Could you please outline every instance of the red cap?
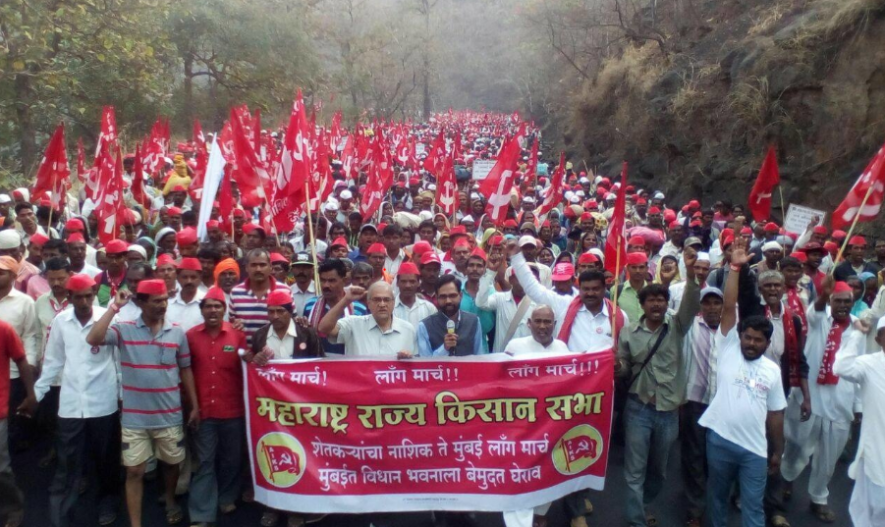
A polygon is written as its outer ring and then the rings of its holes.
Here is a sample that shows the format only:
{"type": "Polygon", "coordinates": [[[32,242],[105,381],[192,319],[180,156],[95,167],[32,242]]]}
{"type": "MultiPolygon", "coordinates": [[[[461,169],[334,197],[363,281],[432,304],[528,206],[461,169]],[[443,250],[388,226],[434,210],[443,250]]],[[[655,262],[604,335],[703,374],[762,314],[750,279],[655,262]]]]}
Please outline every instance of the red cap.
{"type": "Polygon", "coordinates": [[[156,263],[156,268],[158,269],[163,266],[168,265],[172,265],[173,267],[177,267],[173,257],[167,253],[159,256],[156,263]]]}
{"type": "Polygon", "coordinates": [[[94,288],[95,282],[93,278],[86,274],[74,274],[66,281],[65,287],[67,290],[76,292],[94,288]]]}
{"type": "Polygon", "coordinates": [[[294,303],[289,289],[276,289],[267,295],[266,300],[266,306],[281,306],[294,303]]]}
{"type": "Polygon", "coordinates": [[[698,208],[701,206],[700,205],[699,201],[695,200],[691,200],[688,204],[689,209],[694,208],[698,208]]]}
{"type": "Polygon", "coordinates": [[[649,261],[647,255],[643,252],[633,252],[627,254],[626,261],[626,265],[640,265],[645,264],[649,261]]]}
{"type": "Polygon", "coordinates": [[[248,234],[255,231],[260,231],[262,237],[266,237],[266,232],[264,228],[256,224],[252,223],[249,223],[243,226],[243,230],[244,234],[248,234]]]}
{"type": "Polygon", "coordinates": [[[330,247],[334,247],[338,246],[347,248],[348,246],[347,240],[343,237],[337,237],[332,243],[330,247]]]}
{"type": "Polygon", "coordinates": [[[270,254],[270,261],[272,264],[275,263],[283,263],[288,264],[290,263],[288,259],[283,255],[279,253],[275,252],[274,252],[270,254]]]}
{"type": "Polygon", "coordinates": [[[656,206],[653,206],[649,208],[647,212],[649,214],[659,214],[661,213],[661,209],[660,208],[656,206]]]}
{"type": "Polygon", "coordinates": [[[734,236],[730,234],[728,235],[723,236],[721,242],[721,248],[724,250],[734,242],[734,236]]]}
{"type": "Polygon", "coordinates": [[[128,251],[129,244],[119,239],[114,239],[107,244],[105,248],[107,254],[116,254],[127,253],[128,251]]]}
{"type": "Polygon", "coordinates": [[[482,248],[478,247],[476,247],[470,255],[470,258],[476,257],[482,259],[484,262],[487,261],[487,256],[485,252],[482,248]]]}
{"type": "Polygon", "coordinates": [[[574,267],[571,263],[567,262],[560,262],[554,266],[552,273],[552,281],[569,281],[574,279],[575,272],[574,267]]]}
{"type": "Polygon", "coordinates": [[[844,231],[840,230],[834,230],[832,234],[833,239],[843,240],[847,235],[848,234],[844,231]]]}
{"type": "Polygon", "coordinates": [[[502,235],[497,234],[492,236],[491,236],[488,241],[489,246],[497,246],[503,244],[504,238],[502,235]]]}
{"type": "Polygon", "coordinates": [[[383,234],[383,230],[387,227],[388,224],[383,222],[377,225],[377,231],[379,234],[383,234]]]}
{"type": "Polygon", "coordinates": [[[818,225],[813,228],[813,232],[814,234],[823,235],[827,235],[828,231],[826,227],[822,225],[818,225]]]}
{"type": "Polygon", "coordinates": [[[197,243],[198,239],[196,229],[189,227],[183,229],[176,234],[177,243],[179,247],[192,245],[197,243]]]}
{"type": "Polygon", "coordinates": [[[634,235],[629,238],[628,242],[628,246],[630,245],[634,245],[645,246],[646,242],[644,238],[641,237],[643,236],[634,235]]]}
{"type": "Polygon", "coordinates": [[[837,281],[834,286],[833,294],[843,293],[847,292],[853,294],[853,289],[847,282],[841,281],[837,281]]]}
{"type": "Polygon", "coordinates": [[[665,209],[663,212],[663,218],[665,223],[668,224],[673,221],[677,220],[677,214],[671,209],[665,209]]]}
{"type": "Polygon", "coordinates": [[[219,221],[215,220],[208,220],[206,223],[206,227],[207,229],[216,228],[220,228],[220,224],[219,221]]]}
{"type": "Polygon", "coordinates": [[[185,270],[202,271],[202,267],[200,263],[199,259],[191,257],[184,257],[181,261],[177,266],[177,270],[185,270]]]}
{"type": "Polygon", "coordinates": [[[466,227],[462,225],[458,225],[450,229],[449,234],[451,239],[457,236],[466,236],[467,234],[466,227]]]}
{"type": "Polygon", "coordinates": [[[243,209],[235,208],[237,209],[233,209],[232,214],[233,217],[245,217],[245,212],[243,209]]]}
{"type": "Polygon", "coordinates": [[[182,210],[178,207],[174,206],[173,207],[169,207],[167,210],[167,215],[170,215],[175,216],[175,215],[179,216],[182,214],[182,210]]]}
{"type": "Polygon", "coordinates": [[[586,252],[588,253],[583,253],[579,256],[578,260],[578,264],[583,264],[596,263],[600,261],[598,257],[594,253],[586,252]]]}
{"type": "Polygon", "coordinates": [[[187,192],[187,189],[182,185],[176,185],[172,190],[171,192],[187,192]]]}
{"type": "Polygon", "coordinates": [[[779,228],[777,224],[773,222],[770,222],[765,225],[764,230],[765,232],[770,233],[774,233],[779,232],[779,228]]]}
{"type": "Polygon", "coordinates": [[[647,205],[647,200],[644,198],[640,198],[636,201],[636,205],[647,205]]]}
{"type": "Polygon", "coordinates": [[[69,234],[67,239],[67,243],[85,243],[85,239],[83,235],[79,232],[74,232],[70,234],[69,234]]]}
{"type": "Polygon", "coordinates": [[[467,239],[462,237],[463,238],[458,238],[453,245],[453,248],[462,247],[470,247],[470,243],[467,239]]]}
{"type": "Polygon", "coordinates": [[[690,222],[689,226],[694,228],[697,227],[701,227],[702,225],[701,221],[699,220],[694,220],[690,222]]]}
{"type": "Polygon", "coordinates": [[[427,242],[423,240],[419,240],[421,241],[416,242],[413,247],[412,252],[415,257],[419,258],[425,253],[433,250],[432,246],[427,242]]]}
{"type": "Polygon", "coordinates": [[[138,294],[143,294],[161,296],[165,296],[169,294],[164,280],[158,279],[151,279],[149,280],[143,280],[138,284],[137,291],[138,294]]]}
{"type": "Polygon", "coordinates": [[[803,247],[798,251],[806,254],[812,251],[825,251],[824,247],[820,244],[816,242],[809,242],[803,247]]]}
{"type": "Polygon", "coordinates": [[[204,300],[207,299],[215,300],[226,304],[226,300],[224,292],[221,288],[214,286],[209,288],[209,289],[204,297],[204,300]]]}
{"type": "Polygon", "coordinates": [[[681,226],[681,223],[677,220],[675,219],[670,222],[669,223],[668,228],[671,229],[681,226]]]}
{"type": "Polygon", "coordinates": [[[832,241],[826,241],[824,244],[824,248],[827,252],[831,253],[835,253],[839,250],[839,246],[835,243],[832,241]]]}
{"type": "Polygon", "coordinates": [[[405,262],[401,264],[396,276],[409,275],[419,275],[419,271],[417,267],[414,263],[410,262],[405,262]]]}
{"type": "Polygon", "coordinates": [[[635,188],[633,185],[630,185],[626,186],[625,190],[628,194],[632,194],[635,193],[635,188]]]}
{"type": "Polygon", "coordinates": [[[380,253],[386,255],[387,253],[386,247],[381,243],[374,243],[367,249],[367,254],[375,254],[380,253]]]}
{"type": "Polygon", "coordinates": [[[551,226],[551,224],[549,220],[544,220],[541,225],[542,228],[549,227],[551,226]]]}
{"type": "Polygon", "coordinates": [[[751,227],[745,226],[744,228],[743,226],[740,232],[741,235],[752,235],[753,233],[753,231],[751,227]]]}
{"type": "Polygon", "coordinates": [[[593,217],[591,212],[583,212],[580,217],[580,221],[582,222],[593,221],[593,217]]]}
{"type": "Polygon", "coordinates": [[[865,247],[866,245],[866,241],[864,237],[859,235],[856,235],[849,239],[848,245],[855,246],[861,246],[865,247]]]}
{"type": "Polygon", "coordinates": [[[64,227],[65,231],[70,232],[81,232],[86,231],[82,221],[77,218],[71,218],[65,223],[64,227]]]}
{"type": "Polygon", "coordinates": [[[438,255],[434,251],[430,251],[425,253],[421,256],[421,262],[420,260],[421,265],[426,265],[432,263],[440,264],[441,266],[441,261],[438,255]]]}
{"type": "Polygon", "coordinates": [[[798,260],[803,263],[807,263],[807,254],[804,252],[794,252],[790,254],[790,257],[792,257],[798,260]]]}
{"type": "Polygon", "coordinates": [[[49,239],[48,237],[40,233],[36,233],[31,235],[29,239],[29,243],[38,247],[42,247],[49,239]]]}
{"type": "Polygon", "coordinates": [[[517,222],[513,219],[507,219],[503,224],[504,228],[518,228],[518,226],[517,222]]]}

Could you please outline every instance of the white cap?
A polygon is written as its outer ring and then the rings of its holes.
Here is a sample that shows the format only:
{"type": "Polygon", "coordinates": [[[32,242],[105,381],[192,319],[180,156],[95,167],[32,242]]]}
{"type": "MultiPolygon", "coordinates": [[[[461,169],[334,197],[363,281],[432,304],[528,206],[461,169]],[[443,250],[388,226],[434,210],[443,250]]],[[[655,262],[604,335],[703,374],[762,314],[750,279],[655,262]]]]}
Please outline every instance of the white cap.
{"type": "Polygon", "coordinates": [[[352,192],[349,190],[343,190],[340,194],[340,199],[344,200],[354,199],[353,198],[352,192]]]}
{"type": "Polygon", "coordinates": [[[427,188],[427,189],[431,191],[435,191],[437,188],[435,184],[429,184],[427,188]]]}
{"type": "Polygon", "coordinates": [[[697,255],[697,261],[711,262],[710,256],[709,253],[705,252],[698,252],[697,255]]]}
{"type": "Polygon", "coordinates": [[[777,250],[782,252],[783,248],[780,244],[775,241],[770,241],[763,244],[762,249],[763,253],[770,250],[777,250]]]}
{"type": "Polygon", "coordinates": [[[661,199],[661,200],[665,199],[665,195],[660,191],[656,191],[654,195],[653,194],[653,199],[661,199]]]}
{"type": "Polygon", "coordinates": [[[582,190],[578,190],[576,193],[577,196],[581,198],[585,197],[585,192],[582,190]]]}
{"type": "Polygon", "coordinates": [[[0,194],[0,204],[11,203],[12,201],[11,197],[7,194],[0,194]]]}
{"type": "Polygon", "coordinates": [[[7,229],[0,232],[0,250],[6,250],[19,248],[22,244],[21,236],[13,229],[7,229]]]}
{"type": "Polygon", "coordinates": [[[521,200],[525,203],[533,204],[536,202],[535,201],[534,197],[530,196],[526,196],[521,200]]]}
{"type": "Polygon", "coordinates": [[[884,316],[880,318],[877,324],[877,332],[885,328],[885,316],[884,316]]]}
{"type": "Polygon", "coordinates": [[[423,210],[419,212],[418,216],[423,220],[429,220],[433,219],[433,214],[431,211],[423,210]]]}
{"type": "Polygon", "coordinates": [[[460,223],[471,222],[471,223],[475,223],[475,222],[474,218],[470,215],[467,215],[460,220],[460,223]]]}
{"type": "Polygon", "coordinates": [[[470,195],[470,199],[473,200],[481,199],[481,195],[475,192],[472,192],[470,195]]]}
{"type": "Polygon", "coordinates": [[[587,177],[582,177],[579,179],[579,183],[583,184],[587,184],[591,182],[590,181],[587,177]]]}
{"type": "Polygon", "coordinates": [[[519,238],[518,245],[520,247],[527,245],[537,246],[537,241],[535,237],[530,235],[524,235],[519,238]]]}
{"type": "Polygon", "coordinates": [[[147,257],[147,253],[145,248],[140,245],[136,244],[133,244],[128,246],[127,251],[135,252],[139,253],[142,257],[146,259],[147,257]]]}
{"type": "Polygon", "coordinates": [[[581,201],[580,197],[576,195],[574,195],[569,198],[569,202],[573,204],[579,204],[581,201]]]}
{"type": "Polygon", "coordinates": [[[339,209],[337,202],[327,202],[324,207],[324,211],[335,212],[337,212],[339,209]]]}

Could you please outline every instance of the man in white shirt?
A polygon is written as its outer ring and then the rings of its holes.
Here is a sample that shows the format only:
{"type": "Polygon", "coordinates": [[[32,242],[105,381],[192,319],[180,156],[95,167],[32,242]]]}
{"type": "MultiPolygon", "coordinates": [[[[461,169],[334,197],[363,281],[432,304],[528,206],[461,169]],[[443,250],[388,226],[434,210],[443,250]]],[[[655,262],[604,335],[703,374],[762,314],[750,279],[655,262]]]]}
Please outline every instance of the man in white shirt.
{"type": "Polygon", "coordinates": [[[106,525],[114,522],[121,487],[119,464],[120,453],[117,368],[112,346],[90,346],[86,341],[86,337],[93,325],[105,312],[104,308],[93,306],[95,281],[86,274],[76,274],[67,279],[66,289],[73,308],[64,310],[55,317],[50,328],[42,374],[34,388],[37,401],[42,401],[59,374],[63,372],[58,411],[58,464],[55,476],[50,488],[50,516],[53,526],[66,527],[74,524],[73,509],[80,496],[79,482],[83,474],[91,471],[82,465],[83,460],[94,460],[98,484],[98,497],[100,501],[99,524],[106,525]]]}
{"type": "Polygon", "coordinates": [[[394,356],[398,358],[408,358],[417,354],[416,329],[408,322],[393,316],[394,295],[392,286],[382,281],[371,284],[367,291],[356,285],[347,290],[343,298],[324,315],[317,329],[319,333],[326,334],[331,343],[344,343],[346,356],[394,356]],[[365,296],[370,315],[341,317],[349,304],[365,296]]]}
{"type": "Polygon", "coordinates": [[[858,384],[864,413],[859,446],[855,460],[849,468],[849,476],[856,481],[849,506],[850,516],[855,527],[876,527],[885,525],[885,455],[881,443],[885,433],[885,316],[878,321],[875,331],[875,339],[880,349],[875,352],[861,356],[864,350],[859,346],[844,346],[839,350],[833,367],[834,373],[841,378],[858,384]]]}
{"type": "Polygon", "coordinates": [[[293,304],[296,316],[303,316],[305,307],[308,301],[317,297],[314,281],[314,263],[311,255],[307,252],[301,252],[296,255],[290,267],[294,280],[291,290],[293,299],[293,304]]]}
{"type": "Polygon", "coordinates": [[[434,314],[438,311],[435,305],[417,295],[420,283],[419,279],[420,273],[417,266],[411,262],[404,262],[398,270],[396,280],[398,291],[393,313],[396,318],[409,322],[416,329],[420,321],[434,314]]]}
{"type": "MultiPolygon", "coordinates": [[[[494,311],[496,316],[495,335],[492,349],[496,352],[504,351],[511,339],[531,336],[531,331],[527,325],[532,311],[537,305],[525,292],[516,276],[512,267],[508,268],[503,258],[493,263],[490,256],[490,265],[496,266],[487,270],[480,280],[475,304],[481,309],[494,311]],[[503,292],[495,291],[495,281],[502,286],[503,292]]],[[[528,263],[533,273],[537,277],[537,268],[535,263],[528,263]]]]}
{"type": "Polygon", "coordinates": [[[729,499],[734,484],[739,481],[741,492],[741,513],[743,527],[761,527],[766,524],[763,503],[767,474],[779,470],[783,451],[783,429],[786,404],[779,367],[764,355],[773,333],[771,322],[763,316],[744,318],[736,328],[739,268],[749,262],[746,243],[742,241],[733,251],[731,259],[732,270],[726,283],[721,320],[714,344],[717,350],[717,392],[698,424],[708,429],[707,446],[709,515],[712,527],[726,527],[728,523],[729,499]]]}
{"type": "Polygon", "coordinates": [[[811,468],[808,487],[811,503],[811,511],[821,522],[830,523],[836,520],[835,514],[828,505],[828,484],[848,440],[850,427],[860,409],[855,406],[858,391],[856,383],[833,374],[833,365],[838,352],[844,347],[854,345],[854,340],[864,338],[862,332],[853,326],[854,318],[849,314],[854,303],[852,287],[844,282],[834,282],[831,275],[825,279],[819,296],[806,312],[808,328],[805,352],[809,370],[808,389],[811,401],[811,418],[802,422],[801,404],[804,398],[799,390],[793,390],[789,398],[789,406],[786,413],[785,431],[786,443],[782,468],[785,485],[784,494],[788,497],[792,492],[792,484],[810,462],[811,468]]]}
{"type": "Polygon", "coordinates": [[[180,288],[173,298],[169,300],[167,311],[167,319],[181,327],[185,332],[204,322],[199,305],[204,295],[199,292],[201,281],[202,266],[198,258],[186,257],[181,260],[177,267],[177,278],[180,288]]]}
{"type": "Polygon", "coordinates": [[[530,315],[527,326],[531,333],[530,336],[512,339],[507,345],[505,353],[515,356],[530,353],[565,353],[569,351],[567,345],[554,337],[553,332],[556,323],[554,311],[548,306],[542,305],[534,308],[530,315]]]}

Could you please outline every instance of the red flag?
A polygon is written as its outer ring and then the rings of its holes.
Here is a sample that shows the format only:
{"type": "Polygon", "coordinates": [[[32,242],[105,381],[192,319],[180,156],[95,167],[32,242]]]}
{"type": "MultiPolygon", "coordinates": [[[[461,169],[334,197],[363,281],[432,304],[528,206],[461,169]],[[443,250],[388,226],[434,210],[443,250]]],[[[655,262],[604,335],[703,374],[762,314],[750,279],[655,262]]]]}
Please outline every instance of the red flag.
{"type": "Polygon", "coordinates": [[[560,203],[562,202],[564,192],[563,188],[565,176],[565,155],[563,151],[560,157],[560,161],[551,177],[551,185],[545,190],[544,199],[537,213],[542,216],[548,213],[560,203]]]}
{"type": "Polygon", "coordinates": [[[206,151],[206,144],[205,137],[203,133],[201,124],[199,119],[194,119],[193,128],[193,137],[192,141],[197,146],[198,152],[201,150],[206,151]]]}
{"type": "Polygon", "coordinates": [[[460,205],[460,197],[458,191],[452,156],[446,156],[445,162],[441,171],[437,187],[436,201],[445,215],[450,217],[455,214],[460,205]]]}
{"type": "Polygon", "coordinates": [[[627,164],[625,160],[622,166],[622,175],[613,213],[609,228],[608,236],[606,240],[605,253],[605,269],[617,277],[626,264],[626,246],[625,213],[627,178],[627,164]]]}
{"type": "Polygon", "coordinates": [[[262,449],[271,473],[271,479],[273,479],[273,475],[280,472],[287,472],[293,474],[299,474],[301,469],[300,464],[300,459],[297,453],[285,446],[263,444],[262,449]]]}
{"type": "Polygon", "coordinates": [[[517,137],[513,137],[506,142],[499,155],[495,164],[480,186],[480,191],[488,200],[486,212],[496,225],[501,225],[506,218],[507,212],[511,202],[510,197],[521,151],[517,137]]]}
{"type": "Polygon", "coordinates": [[[240,193],[241,202],[247,207],[256,207],[262,204],[262,196],[264,192],[262,185],[264,179],[269,179],[266,170],[259,160],[253,147],[243,128],[240,120],[232,108],[230,120],[233,138],[233,144],[236,160],[236,170],[232,174],[237,183],[240,193]]]}
{"type": "Polygon", "coordinates": [[[885,192],[885,146],[883,146],[870,162],[837,209],[833,212],[832,225],[834,229],[842,229],[851,225],[858,215],[857,221],[862,222],[870,221],[876,218],[880,210],[885,192]]]}
{"type": "Polygon", "coordinates": [[[232,166],[226,163],[219,190],[217,195],[219,203],[219,213],[221,218],[230,225],[233,220],[231,216],[234,206],[232,194],[231,176],[232,166]]]}
{"type": "Polygon", "coordinates": [[[85,150],[83,144],[82,138],[79,138],[77,144],[77,177],[81,184],[85,184],[87,176],[87,173],[85,167],[85,150]]]}
{"type": "Polygon", "coordinates": [[[387,189],[393,182],[393,173],[391,163],[389,146],[384,142],[383,137],[379,135],[372,145],[373,160],[369,174],[365,190],[365,195],[361,198],[360,211],[367,220],[371,215],[375,213],[383,200],[383,196],[387,189]]]}
{"type": "Polygon", "coordinates": [[[36,181],[30,196],[37,198],[45,193],[49,193],[52,204],[57,207],[63,200],[62,196],[67,185],[70,174],[64,141],[64,123],[58,125],[49,142],[37,172],[36,181]]]}
{"type": "Polygon", "coordinates": [[[274,217],[279,216],[282,212],[283,208],[292,210],[305,203],[310,199],[305,193],[305,185],[311,176],[313,162],[310,139],[301,89],[299,89],[294,100],[288,126],[285,134],[279,163],[276,167],[274,175],[274,185],[278,192],[274,200],[274,217]],[[286,204],[281,201],[286,195],[286,204]]]}
{"type": "Polygon", "coordinates": [[[445,161],[446,150],[445,145],[445,138],[443,133],[442,130],[432,144],[425,160],[424,161],[424,169],[433,174],[435,174],[445,161]]]}
{"type": "Polygon", "coordinates": [[[116,149],[117,143],[117,130],[115,116],[115,108],[112,106],[104,106],[102,112],[100,135],[97,142],[93,166],[97,165],[100,156],[104,147],[108,147],[108,152],[112,152],[116,149]]]}
{"type": "Polygon", "coordinates": [[[769,148],[749,197],[748,204],[748,208],[751,212],[755,221],[764,221],[769,219],[771,206],[773,189],[779,184],[779,173],[776,156],[776,152],[773,146],[769,148]]]}
{"type": "Polygon", "coordinates": [[[195,158],[196,164],[194,171],[194,175],[191,184],[187,189],[195,191],[203,189],[203,181],[208,163],[208,154],[203,144],[198,147],[195,158]]]}
{"type": "Polygon", "coordinates": [[[253,129],[252,136],[252,140],[254,144],[254,149],[259,158],[263,160],[264,156],[262,155],[261,146],[261,115],[260,108],[256,108],[254,116],[252,123],[253,129]]]}
{"type": "Polygon", "coordinates": [[[539,138],[535,135],[532,145],[529,158],[524,176],[525,180],[533,186],[537,176],[539,142],[539,138]]]}
{"type": "Polygon", "coordinates": [[[144,176],[143,159],[140,146],[136,144],[135,156],[133,166],[133,173],[131,191],[134,201],[146,208],[147,199],[144,188],[144,176]]]}
{"type": "Polygon", "coordinates": [[[115,160],[111,161],[110,153],[105,154],[100,171],[102,172],[102,179],[106,178],[107,184],[103,187],[100,201],[95,209],[99,220],[98,237],[102,244],[106,245],[112,240],[117,238],[119,227],[120,214],[126,211],[122,196],[124,185],[122,177],[123,171],[123,156],[118,146],[115,160]],[[109,167],[111,172],[107,174],[109,167]]]}
{"type": "Polygon", "coordinates": [[[560,445],[565,455],[566,466],[569,470],[571,464],[581,459],[586,458],[594,459],[597,455],[597,450],[598,446],[596,441],[586,436],[581,436],[569,439],[564,439],[560,445]]]}

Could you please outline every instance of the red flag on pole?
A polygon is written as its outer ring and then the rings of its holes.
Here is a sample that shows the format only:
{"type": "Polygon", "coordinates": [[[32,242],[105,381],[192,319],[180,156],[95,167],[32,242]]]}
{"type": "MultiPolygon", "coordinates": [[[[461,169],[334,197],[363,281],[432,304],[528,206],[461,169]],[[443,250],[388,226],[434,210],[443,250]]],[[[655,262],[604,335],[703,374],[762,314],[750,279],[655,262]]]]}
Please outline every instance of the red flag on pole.
{"type": "Polygon", "coordinates": [[[56,206],[63,201],[62,196],[67,185],[70,174],[64,141],[64,123],[58,125],[49,142],[37,172],[35,185],[30,195],[36,197],[41,196],[45,193],[49,193],[52,204],[56,206]]]}
{"type": "Polygon", "coordinates": [[[885,146],[883,146],[869,163],[842,202],[833,213],[832,222],[833,229],[842,229],[850,225],[855,221],[864,222],[873,220],[879,214],[885,193],[885,146]]]}
{"type": "Polygon", "coordinates": [[[480,191],[488,200],[486,212],[496,225],[501,225],[506,218],[507,212],[511,202],[510,197],[521,151],[518,141],[518,137],[513,137],[506,142],[499,155],[496,162],[480,186],[480,191]]]}
{"type": "Polygon", "coordinates": [[[142,152],[139,145],[136,146],[135,156],[133,166],[133,173],[131,191],[134,201],[146,208],[147,199],[144,188],[144,172],[142,152]]]}
{"type": "Polygon", "coordinates": [[[749,197],[748,206],[756,222],[769,220],[771,207],[773,189],[779,184],[779,173],[775,148],[770,146],[749,197]]]}
{"type": "Polygon", "coordinates": [[[445,140],[444,134],[441,130],[439,134],[432,144],[424,163],[423,168],[434,175],[444,162],[444,156],[446,155],[445,140]]]}
{"type": "Polygon", "coordinates": [[[563,151],[560,157],[560,161],[551,177],[551,185],[545,190],[544,199],[537,213],[542,216],[548,213],[560,203],[561,203],[564,195],[563,188],[565,176],[565,155],[563,151]]]}
{"type": "Polygon", "coordinates": [[[457,183],[452,156],[447,156],[441,170],[437,188],[436,201],[445,215],[451,217],[458,209],[460,205],[460,198],[457,187],[457,183]]]}
{"type": "Polygon", "coordinates": [[[539,159],[539,138],[535,136],[532,143],[530,154],[526,168],[526,172],[524,176],[525,180],[531,185],[533,186],[537,176],[537,170],[539,159]]]}
{"type": "Polygon", "coordinates": [[[98,237],[102,244],[106,245],[112,240],[117,238],[120,214],[126,210],[122,197],[124,183],[122,178],[123,168],[122,154],[118,146],[116,159],[112,160],[109,151],[103,156],[102,165],[100,169],[102,180],[108,182],[103,186],[101,198],[98,205],[95,209],[99,220],[98,237]]]}
{"type": "Polygon", "coordinates": [[[199,153],[200,150],[206,151],[206,142],[202,127],[199,119],[194,119],[193,128],[193,136],[192,140],[197,148],[199,153]]]}
{"type": "Polygon", "coordinates": [[[626,237],[625,220],[627,176],[627,164],[625,160],[622,166],[622,175],[613,213],[605,248],[605,269],[617,277],[626,264],[626,237]]]}
{"type": "Polygon", "coordinates": [[[108,152],[112,152],[116,149],[117,143],[117,130],[115,116],[115,108],[112,106],[104,106],[102,112],[100,135],[97,141],[93,167],[96,165],[104,147],[108,147],[108,152]]]}
{"type": "Polygon", "coordinates": [[[236,169],[232,174],[237,183],[240,193],[241,202],[248,207],[254,207],[262,205],[262,197],[264,192],[262,181],[269,178],[264,167],[259,160],[251,142],[247,136],[240,120],[232,108],[230,121],[233,138],[233,143],[236,160],[236,169]]]}

